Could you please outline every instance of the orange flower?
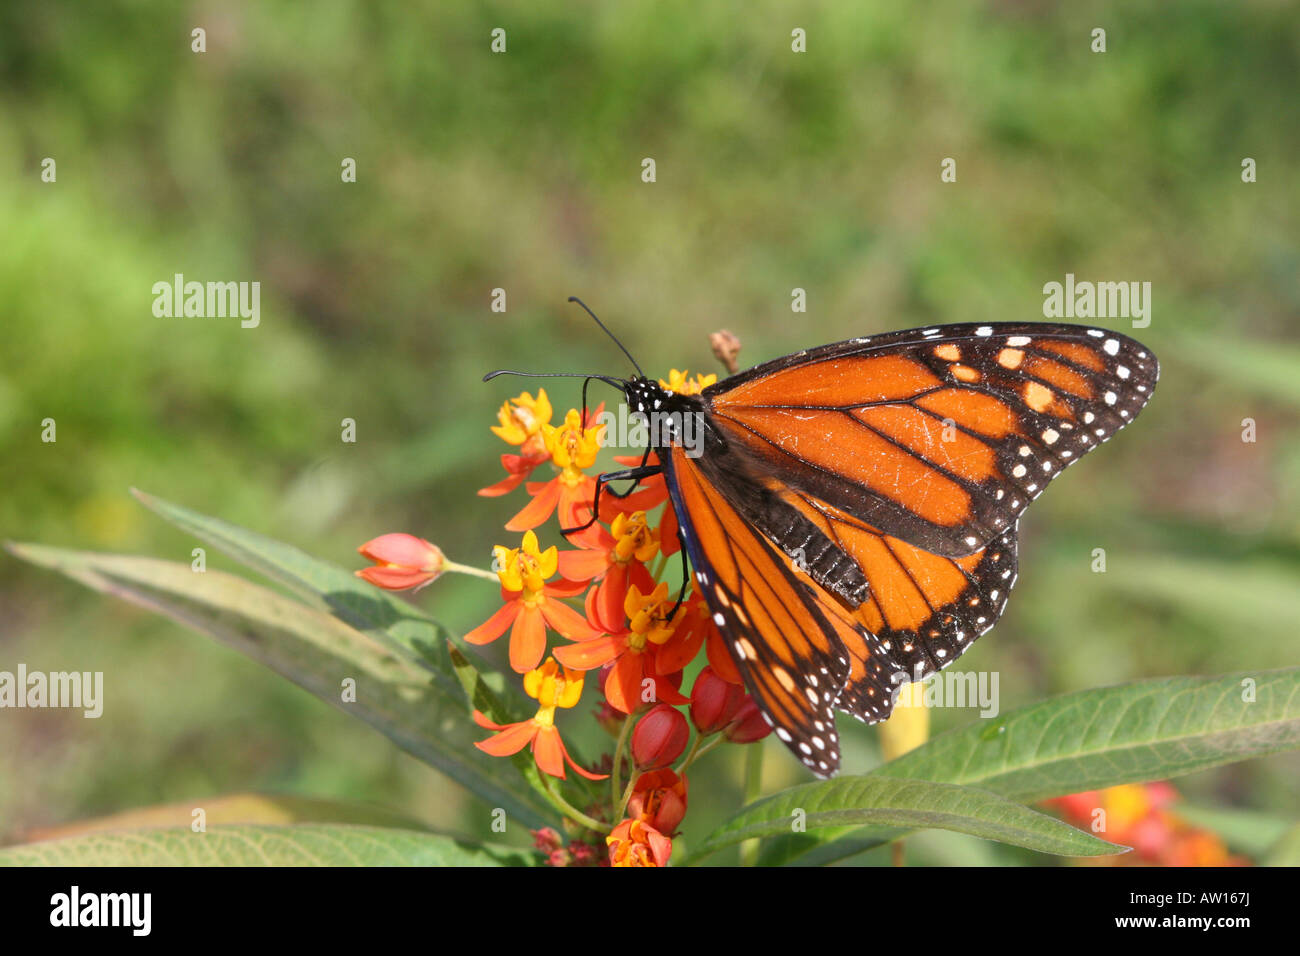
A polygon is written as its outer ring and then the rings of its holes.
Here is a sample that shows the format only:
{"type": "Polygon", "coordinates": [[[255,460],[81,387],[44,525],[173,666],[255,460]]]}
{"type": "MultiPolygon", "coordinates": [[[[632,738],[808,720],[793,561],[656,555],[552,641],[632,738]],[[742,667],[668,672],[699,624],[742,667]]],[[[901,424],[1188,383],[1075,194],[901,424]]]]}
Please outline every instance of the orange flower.
{"type": "Polygon", "coordinates": [[[535,532],[529,531],[524,536],[521,548],[512,550],[499,545],[494,550],[494,566],[501,582],[504,605],[483,624],[466,634],[465,641],[477,645],[487,644],[499,638],[507,627],[511,628],[509,655],[511,667],[520,674],[536,669],[545,654],[547,626],[571,640],[589,640],[599,637],[601,632],[591,627],[583,617],[559,599],[580,594],[581,588],[567,582],[553,585],[544,582],[557,571],[558,549],[554,546],[541,553],[535,532]]]}
{"type": "Polygon", "coordinates": [[[594,526],[595,535],[587,540],[585,549],[562,552],[559,556],[559,572],[567,581],[598,582],[587,594],[587,613],[591,621],[606,631],[619,631],[623,625],[623,607],[630,584],[634,583],[645,592],[651,590],[655,584],[645,565],[659,550],[658,534],[647,526],[644,512],[616,515],[609,531],[600,525],[594,526]]]}
{"type": "Polygon", "coordinates": [[[561,669],[553,658],[548,658],[543,666],[524,675],[524,688],[527,694],[539,702],[539,709],[532,719],[512,724],[498,726],[477,710],[473,713],[474,721],[483,727],[498,732],[493,736],[474,745],[492,756],[511,756],[530,745],[538,767],[551,776],[564,779],[566,763],[582,776],[592,780],[605,779],[605,775],[594,774],[577,765],[569,755],[554,723],[556,708],[572,708],[579,702],[585,677],[567,668],[561,669]]]}
{"type": "Polygon", "coordinates": [[[669,599],[667,582],[660,582],[650,594],[643,594],[634,583],[629,589],[623,606],[630,625],[623,633],[607,634],[555,649],[555,656],[567,666],[586,671],[612,663],[603,687],[607,700],[617,710],[630,714],[641,706],[646,681],[650,681],[654,700],[683,705],[689,701],[674,688],[669,677],[672,672],[660,670],[655,661],[655,650],[672,636],[673,630],[665,616],[672,603],[669,599]]]}
{"type": "Polygon", "coordinates": [[[501,455],[501,463],[507,473],[507,477],[492,485],[479,489],[477,495],[485,497],[496,497],[504,495],[513,490],[525,481],[536,467],[548,460],[548,456],[543,453],[540,457],[534,457],[506,454],[501,455]]]}
{"type": "Polygon", "coordinates": [[[1194,826],[1169,808],[1177,799],[1177,792],[1166,781],[1144,784],[1128,784],[1056,798],[1046,802],[1058,808],[1066,818],[1079,825],[1091,827],[1105,821],[1098,833],[1109,841],[1131,846],[1135,852],[1129,855],[1101,858],[1095,862],[1100,865],[1220,866],[1246,865],[1246,859],[1230,855],[1226,846],[1216,834],[1194,826]]]}
{"type": "Polygon", "coordinates": [[[678,775],[675,771],[667,768],[641,773],[637,778],[628,806],[628,814],[664,834],[671,835],[677,828],[686,813],[688,786],[686,777],[678,775]]]}
{"type": "Polygon", "coordinates": [[[372,584],[387,590],[401,590],[423,587],[437,578],[445,568],[446,560],[440,549],[426,540],[405,533],[390,533],[370,540],[358,548],[359,553],[377,564],[373,567],[356,570],[355,574],[372,584]]]}
{"type": "Polygon", "coordinates": [[[646,867],[667,865],[672,851],[672,840],[639,819],[625,819],[606,837],[611,867],[646,867]]]}
{"type": "Polygon", "coordinates": [[[559,475],[547,482],[527,484],[527,491],[534,498],[506,524],[506,530],[523,531],[538,527],[558,511],[561,527],[573,527],[584,524],[590,516],[595,493],[595,479],[584,472],[595,463],[604,426],[598,425],[584,428],[582,417],[577,409],[570,409],[562,426],[545,425],[542,430],[546,450],[553,464],[559,468],[559,475]]]}
{"type": "Polygon", "coordinates": [[[662,670],[670,673],[683,669],[695,659],[702,644],[706,647],[709,664],[718,676],[729,683],[742,685],[743,681],[706,603],[693,584],[692,593],[674,618],[674,633],[658,652],[657,659],[662,670]]]}

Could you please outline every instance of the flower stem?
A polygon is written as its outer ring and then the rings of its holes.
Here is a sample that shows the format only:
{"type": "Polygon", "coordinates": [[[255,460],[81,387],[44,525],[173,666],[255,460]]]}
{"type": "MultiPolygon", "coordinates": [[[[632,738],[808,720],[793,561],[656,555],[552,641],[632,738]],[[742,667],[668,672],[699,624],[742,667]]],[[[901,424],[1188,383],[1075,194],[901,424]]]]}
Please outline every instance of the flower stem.
{"type": "Polygon", "coordinates": [[[703,738],[697,734],[691,748],[686,757],[676,770],[678,774],[684,773],[689,766],[719,744],[725,738],[720,734],[715,735],[709,739],[708,743],[701,745],[703,738]]]}
{"type": "Polygon", "coordinates": [[[495,572],[453,562],[449,560],[444,560],[443,567],[444,571],[464,574],[490,580],[495,582],[499,582],[499,577],[495,572]]]}
{"type": "Polygon", "coordinates": [[[629,780],[618,807],[615,816],[615,820],[622,820],[640,774],[634,772],[629,780]]]}
{"type": "Polygon", "coordinates": [[[629,735],[633,722],[633,718],[629,715],[624,718],[619,734],[613,759],[613,765],[611,771],[611,805],[615,806],[620,794],[621,772],[621,767],[629,735]]]}
{"type": "Polygon", "coordinates": [[[553,788],[552,779],[548,774],[542,773],[543,786],[553,805],[572,820],[594,831],[603,833],[607,829],[607,825],[584,813],[571,805],[557,792],[553,788]]]}
{"type": "MultiPolygon", "coordinates": [[[[761,789],[761,783],[764,749],[761,742],[756,742],[747,747],[744,776],[743,805],[748,805],[757,800],[761,789]]],[[[757,838],[741,842],[740,848],[740,866],[752,866],[756,864],[760,842],[757,838]]]]}

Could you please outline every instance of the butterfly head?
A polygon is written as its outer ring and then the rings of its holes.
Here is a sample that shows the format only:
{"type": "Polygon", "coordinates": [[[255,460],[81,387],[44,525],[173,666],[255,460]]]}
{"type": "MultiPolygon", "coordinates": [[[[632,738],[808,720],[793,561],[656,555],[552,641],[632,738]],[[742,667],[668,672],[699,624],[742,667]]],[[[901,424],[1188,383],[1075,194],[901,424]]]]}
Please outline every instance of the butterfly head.
{"type": "Polygon", "coordinates": [[[630,410],[634,413],[639,413],[648,417],[657,411],[662,411],[667,405],[671,394],[658,383],[650,379],[638,376],[624,382],[623,387],[630,410]]]}

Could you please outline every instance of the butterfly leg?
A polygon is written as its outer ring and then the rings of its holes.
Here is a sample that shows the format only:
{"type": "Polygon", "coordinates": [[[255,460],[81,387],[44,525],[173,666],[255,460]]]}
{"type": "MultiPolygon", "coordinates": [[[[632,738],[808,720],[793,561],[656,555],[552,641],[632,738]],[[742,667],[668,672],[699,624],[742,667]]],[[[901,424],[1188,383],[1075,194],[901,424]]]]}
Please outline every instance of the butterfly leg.
{"type": "MultiPolygon", "coordinates": [[[[632,480],[639,482],[643,478],[650,477],[661,472],[661,466],[657,465],[651,466],[644,465],[620,471],[601,474],[596,479],[595,493],[593,498],[591,519],[579,526],[570,528],[561,528],[561,534],[566,536],[570,534],[582,531],[592,526],[597,521],[599,513],[599,500],[603,486],[611,481],[632,480]]],[[[619,498],[627,497],[633,489],[621,494],[609,488],[609,493],[619,498]]]]}
{"type": "MultiPolygon", "coordinates": [[[[635,491],[642,478],[658,473],[658,466],[647,466],[652,449],[647,448],[644,454],[640,465],[623,473],[611,473],[606,479],[611,481],[628,479],[634,477],[627,472],[635,471],[639,472],[643,471],[647,473],[637,475],[627,490],[619,492],[612,488],[608,488],[608,493],[619,499],[626,498],[635,491]]],[[[598,488],[600,482],[598,478],[598,488]]]]}
{"type": "Polygon", "coordinates": [[[683,581],[676,602],[667,616],[667,620],[671,621],[684,602],[686,590],[690,580],[686,543],[683,533],[679,526],[677,533],[679,544],[679,550],[682,560],[682,569],[683,581]]]}

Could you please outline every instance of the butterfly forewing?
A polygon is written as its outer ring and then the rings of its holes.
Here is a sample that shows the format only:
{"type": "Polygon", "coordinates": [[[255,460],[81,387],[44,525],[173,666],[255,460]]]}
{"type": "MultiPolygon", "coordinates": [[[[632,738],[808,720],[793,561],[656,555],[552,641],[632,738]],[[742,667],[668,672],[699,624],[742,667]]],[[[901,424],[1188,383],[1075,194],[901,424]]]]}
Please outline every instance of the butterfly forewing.
{"type": "Polygon", "coordinates": [[[970,555],[1005,533],[1056,474],[1129,422],[1149,399],[1159,371],[1155,358],[1139,343],[1115,332],[1039,322],[936,327],[844,342],[766,363],[707,389],[704,394],[719,431],[761,461],[770,480],[815,497],[884,532],[935,554],[970,555]]]}

